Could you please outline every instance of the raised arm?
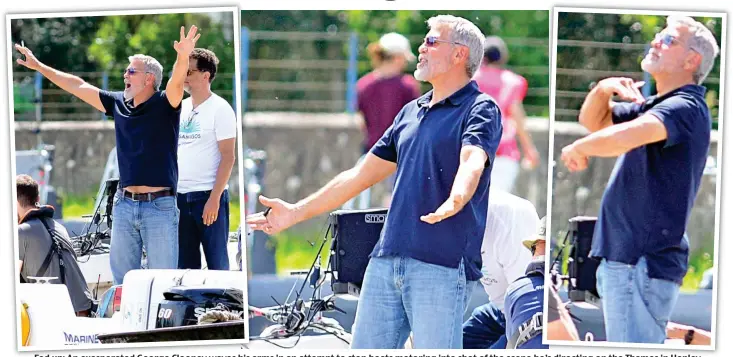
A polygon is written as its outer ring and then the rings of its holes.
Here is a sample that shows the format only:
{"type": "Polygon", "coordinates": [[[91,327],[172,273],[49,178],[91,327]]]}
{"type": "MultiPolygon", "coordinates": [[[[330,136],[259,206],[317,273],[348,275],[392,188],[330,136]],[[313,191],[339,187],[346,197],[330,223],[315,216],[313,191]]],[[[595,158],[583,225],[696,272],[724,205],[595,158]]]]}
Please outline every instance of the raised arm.
{"type": "Polygon", "coordinates": [[[60,88],[73,95],[102,112],[106,112],[99,95],[100,89],[86,82],[79,77],[57,70],[42,63],[35,57],[31,50],[23,46],[16,44],[15,49],[25,56],[25,60],[18,59],[17,63],[40,73],[60,88]]]}
{"type": "Polygon", "coordinates": [[[645,82],[635,82],[629,78],[607,78],[599,82],[590,92],[587,96],[580,110],[579,119],[580,124],[591,132],[595,132],[605,128],[613,124],[612,119],[612,113],[613,103],[610,98],[615,94],[622,99],[636,102],[637,103],[644,103],[644,98],[638,88],[642,86],[645,82]]]}
{"type": "Polygon", "coordinates": [[[172,107],[177,108],[183,99],[184,91],[184,82],[187,75],[189,64],[189,57],[195,46],[196,42],[200,36],[197,32],[197,26],[191,27],[187,35],[183,34],[186,28],[182,26],[180,30],[180,41],[174,41],[174,48],[177,53],[177,58],[173,68],[172,74],[166,86],[166,96],[172,107]]]}

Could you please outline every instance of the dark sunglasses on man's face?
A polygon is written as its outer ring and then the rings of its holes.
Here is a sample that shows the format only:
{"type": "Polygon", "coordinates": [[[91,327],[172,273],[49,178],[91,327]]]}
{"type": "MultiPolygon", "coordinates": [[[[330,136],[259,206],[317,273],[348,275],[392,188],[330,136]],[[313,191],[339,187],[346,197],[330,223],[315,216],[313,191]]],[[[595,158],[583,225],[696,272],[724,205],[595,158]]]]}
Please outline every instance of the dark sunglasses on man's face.
{"type": "Polygon", "coordinates": [[[456,42],[444,40],[439,39],[437,36],[426,36],[423,42],[426,46],[431,47],[433,47],[437,45],[437,43],[448,43],[456,45],[466,46],[466,45],[456,42]]]}
{"type": "Polygon", "coordinates": [[[196,69],[188,69],[187,72],[187,76],[192,76],[190,75],[194,72],[200,72],[200,70],[196,69]]]}
{"type": "Polygon", "coordinates": [[[659,33],[655,35],[655,41],[659,41],[663,44],[669,47],[675,43],[680,43],[680,41],[678,40],[673,36],[669,34],[665,34],[659,33]]]}
{"type": "Polygon", "coordinates": [[[123,76],[124,74],[128,74],[131,76],[137,73],[148,73],[148,72],[137,70],[134,68],[128,68],[123,72],[123,76]]]}

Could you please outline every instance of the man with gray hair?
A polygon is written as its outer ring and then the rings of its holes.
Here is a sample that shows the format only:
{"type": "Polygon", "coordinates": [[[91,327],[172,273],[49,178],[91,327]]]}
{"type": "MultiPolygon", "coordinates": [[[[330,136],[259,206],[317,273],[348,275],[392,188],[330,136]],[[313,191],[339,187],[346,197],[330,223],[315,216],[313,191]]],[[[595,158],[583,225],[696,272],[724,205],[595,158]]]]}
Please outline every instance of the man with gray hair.
{"type": "Polygon", "coordinates": [[[689,243],[685,230],[700,184],[710,144],[711,118],[704,96],[706,89],[701,85],[712,67],[719,50],[715,38],[705,26],[687,17],[670,17],[664,30],[656,35],[640,66],[655,79],[657,94],[645,99],[638,90],[639,84],[628,78],[610,78],[602,80],[588,95],[581,109],[579,122],[593,133],[563,148],[561,158],[570,171],[585,170],[590,156],[619,157],[602,199],[590,255],[602,259],[597,273],[597,288],[602,300],[607,341],[616,342],[663,343],[666,335],[666,326],[676,302],[682,280],[688,269],[689,243]],[[629,103],[616,103],[610,100],[614,94],[629,103]]]}
{"type": "Polygon", "coordinates": [[[73,75],[56,70],[38,61],[29,49],[16,44],[16,49],[25,56],[25,60],[18,59],[18,63],[39,72],[56,85],[114,119],[120,178],[119,189],[114,198],[110,264],[115,284],[121,284],[126,273],[134,269],[140,269],[143,247],[146,251],[148,267],[158,269],[176,269],[178,262],[178,229],[179,211],[177,207],[176,194],[178,177],[177,148],[179,129],[179,117],[190,56],[199,37],[196,26],[192,26],[187,35],[183,26],[180,31],[180,40],[173,43],[177,56],[171,77],[164,91],[160,91],[163,68],[157,60],[149,56],[141,55],[129,56],[130,63],[124,71],[124,92],[109,92],[98,88],[73,75]]]}
{"type": "Polygon", "coordinates": [[[443,15],[428,19],[429,32],[420,47],[415,79],[431,83],[433,90],[405,105],[381,138],[355,167],[340,174],[316,193],[295,204],[260,196],[260,202],[268,207],[267,214],[259,213],[245,218],[252,229],[260,229],[271,235],[310,218],[337,208],[366,188],[397,172],[392,202],[379,240],[372,251],[363,281],[353,330],[352,349],[401,348],[412,331],[415,348],[462,348],[462,319],[470,295],[481,275],[481,246],[487,214],[491,169],[502,131],[500,113],[497,105],[489,96],[481,93],[472,78],[481,61],[484,36],[474,24],[462,18],[443,15]]]}

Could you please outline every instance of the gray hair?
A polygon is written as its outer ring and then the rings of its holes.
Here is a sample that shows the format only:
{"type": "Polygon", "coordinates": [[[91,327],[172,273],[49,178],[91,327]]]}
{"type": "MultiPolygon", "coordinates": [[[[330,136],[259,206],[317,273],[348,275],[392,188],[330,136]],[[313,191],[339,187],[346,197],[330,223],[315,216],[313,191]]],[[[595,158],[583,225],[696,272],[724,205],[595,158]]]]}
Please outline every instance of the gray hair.
{"type": "Polygon", "coordinates": [[[447,26],[450,30],[450,40],[467,46],[469,50],[469,56],[466,65],[466,72],[469,77],[473,77],[481,63],[483,55],[483,45],[485,37],[477,26],[468,20],[451,15],[438,15],[427,20],[428,27],[431,29],[442,26],[447,26]]]}
{"type": "Polygon", "coordinates": [[[136,54],[127,58],[131,62],[134,60],[139,60],[143,62],[145,67],[145,72],[148,73],[153,74],[155,79],[154,86],[155,84],[155,90],[158,91],[162,82],[162,78],[163,68],[161,64],[153,57],[141,54],[136,54]]]}
{"type": "Polygon", "coordinates": [[[710,30],[701,23],[689,17],[677,16],[669,16],[667,19],[667,26],[677,25],[681,25],[687,28],[689,32],[689,36],[686,43],[689,48],[701,55],[702,59],[701,62],[693,75],[693,79],[697,84],[702,84],[705,79],[713,68],[714,62],[720,51],[716,39],[710,30]]]}

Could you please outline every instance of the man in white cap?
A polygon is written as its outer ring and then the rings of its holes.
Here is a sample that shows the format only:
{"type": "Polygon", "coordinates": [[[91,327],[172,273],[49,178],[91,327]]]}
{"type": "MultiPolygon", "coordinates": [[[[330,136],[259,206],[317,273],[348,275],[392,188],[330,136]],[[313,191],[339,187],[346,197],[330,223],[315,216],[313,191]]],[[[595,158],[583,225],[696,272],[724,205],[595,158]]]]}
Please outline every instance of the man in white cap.
{"type": "MultiPolygon", "coordinates": [[[[366,154],[383,135],[387,128],[391,126],[396,116],[405,105],[420,96],[419,84],[412,75],[404,73],[408,65],[416,60],[416,56],[412,52],[409,41],[404,36],[397,33],[389,33],[382,36],[378,42],[372,43],[367,47],[373,70],[358,80],[357,85],[357,101],[358,109],[364,118],[360,125],[365,137],[362,148],[362,153],[366,154]]],[[[365,190],[360,197],[360,208],[368,208],[369,190],[365,190]]],[[[394,184],[394,174],[388,181],[391,189],[394,184]]],[[[347,205],[351,204],[351,200],[347,205]]]]}

